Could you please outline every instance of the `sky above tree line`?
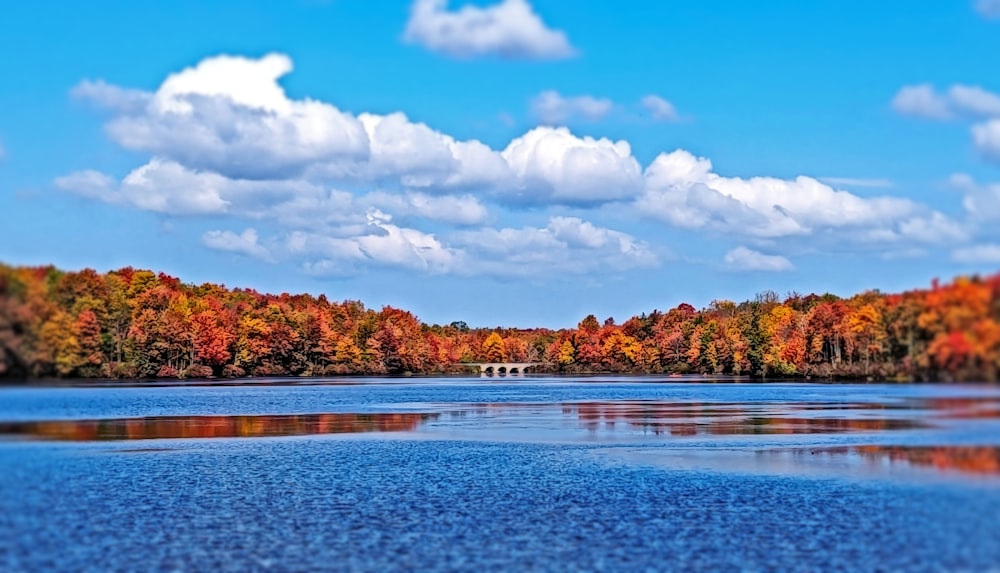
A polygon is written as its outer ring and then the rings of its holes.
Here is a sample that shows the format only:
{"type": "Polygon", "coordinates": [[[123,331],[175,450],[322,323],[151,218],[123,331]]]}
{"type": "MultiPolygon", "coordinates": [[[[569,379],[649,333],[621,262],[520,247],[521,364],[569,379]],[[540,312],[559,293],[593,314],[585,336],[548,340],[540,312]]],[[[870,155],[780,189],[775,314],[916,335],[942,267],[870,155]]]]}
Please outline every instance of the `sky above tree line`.
{"type": "Polygon", "coordinates": [[[1000,265],[1000,85],[993,60],[1000,51],[1000,1],[988,0],[926,2],[841,0],[572,2],[509,0],[468,3],[443,1],[95,1],[10,4],[0,23],[0,213],[0,261],[107,270],[127,265],[162,270],[189,282],[215,282],[273,292],[306,292],[407,308],[431,324],[463,320],[475,326],[572,326],[587,314],[622,318],[686,301],[700,307],[715,299],[743,300],[762,290],[850,293],[873,288],[894,291],[927,285],[932,278],[995,271],[1000,265]]]}

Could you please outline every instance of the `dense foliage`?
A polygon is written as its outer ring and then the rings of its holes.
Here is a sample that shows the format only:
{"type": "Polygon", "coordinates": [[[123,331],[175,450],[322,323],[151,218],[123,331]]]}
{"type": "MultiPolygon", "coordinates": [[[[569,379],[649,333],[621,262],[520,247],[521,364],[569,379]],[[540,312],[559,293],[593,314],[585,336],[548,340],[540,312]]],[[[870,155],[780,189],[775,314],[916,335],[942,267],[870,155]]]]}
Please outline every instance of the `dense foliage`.
{"type": "Polygon", "coordinates": [[[331,302],[324,296],[263,294],[211,284],[189,285],[165,274],[127,268],[102,274],[89,270],[64,272],[51,267],[0,267],[0,377],[98,377],[121,378],[422,373],[456,371],[463,362],[518,361],[543,362],[548,370],[564,372],[714,373],[770,376],[861,377],[928,380],[996,380],[1000,371],[1000,273],[986,278],[960,278],[949,284],[889,296],[873,290],[844,300],[835,296],[761,294],[747,302],[718,301],[699,311],[685,303],[666,312],[656,311],[631,318],[621,324],[588,316],[574,329],[473,329],[459,321],[446,326],[422,324],[412,313],[387,306],[376,312],[355,301],[331,302]]]}

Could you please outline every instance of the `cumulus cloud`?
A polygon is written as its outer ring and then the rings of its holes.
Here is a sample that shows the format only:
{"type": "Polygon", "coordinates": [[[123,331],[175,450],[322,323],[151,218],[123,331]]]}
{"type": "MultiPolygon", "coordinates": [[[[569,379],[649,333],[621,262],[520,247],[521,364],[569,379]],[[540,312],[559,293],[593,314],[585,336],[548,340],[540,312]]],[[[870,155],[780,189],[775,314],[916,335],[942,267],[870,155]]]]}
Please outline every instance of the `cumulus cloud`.
{"type": "Polygon", "coordinates": [[[468,272],[513,276],[536,276],[540,273],[562,273],[575,274],[646,267],[657,265],[659,260],[649,245],[626,233],[597,226],[575,217],[552,217],[546,227],[500,228],[491,228],[457,233],[453,240],[465,253],[465,266],[468,272]]]}
{"type": "Polygon", "coordinates": [[[119,182],[110,176],[93,170],[80,171],[55,179],[56,186],[64,190],[109,203],[129,206],[158,213],[177,215],[198,215],[221,214],[250,215],[292,194],[317,189],[305,182],[289,181],[264,181],[231,179],[212,172],[191,170],[174,161],[155,158],[148,163],[132,171],[119,182]]]}
{"type": "Polygon", "coordinates": [[[323,162],[367,159],[369,144],[365,130],[358,119],[328,104],[311,100],[290,100],[277,80],[292,70],[291,60],[282,54],[271,54],[258,59],[230,56],[207,58],[195,66],[169,76],[155,93],[149,94],[86,81],[73,88],[77,97],[86,98],[111,108],[116,114],[105,127],[112,139],[127,149],[149,152],[195,169],[210,170],[228,177],[265,179],[298,176],[309,166],[323,162]]]}
{"type": "Polygon", "coordinates": [[[893,186],[893,182],[885,178],[860,178],[838,177],[818,177],[819,180],[829,185],[840,185],[852,187],[885,188],[889,188],[893,186]]]}
{"type": "Polygon", "coordinates": [[[493,55],[513,59],[558,59],[572,57],[575,53],[564,32],[549,28],[535,12],[527,0],[504,0],[497,4],[481,7],[467,4],[454,11],[448,10],[448,0],[415,0],[403,37],[406,42],[422,45],[429,50],[457,58],[470,58],[487,55],[493,55]]]}
{"type": "Polygon", "coordinates": [[[378,191],[363,196],[358,201],[400,214],[411,214],[427,219],[436,220],[466,226],[482,223],[487,218],[487,209],[477,198],[471,195],[453,196],[434,196],[421,193],[408,193],[403,195],[378,191]]]}
{"type": "Polygon", "coordinates": [[[837,190],[815,179],[803,176],[790,180],[767,177],[742,178],[721,176],[713,172],[711,161],[683,150],[660,154],[645,171],[645,191],[636,203],[640,212],[678,227],[692,229],[704,228],[730,233],[766,238],[816,235],[823,232],[846,231],[859,238],[858,232],[867,232],[863,237],[869,240],[889,241],[907,238],[918,240],[957,240],[961,238],[961,228],[943,216],[905,199],[886,197],[863,198],[843,190],[837,190]]]}
{"type": "MultiPolygon", "coordinates": [[[[640,170],[627,142],[576,136],[564,128],[539,127],[514,140],[501,152],[475,140],[462,141],[407,118],[403,113],[352,115],[322,101],[289,99],[277,80],[292,69],[291,61],[284,55],[273,54],[257,59],[228,56],[212,57],[167,78],[155,93],[144,93],[86,81],[76,88],[77,96],[93,98],[115,110],[105,129],[124,148],[150,152],[162,165],[176,164],[193,173],[214,175],[235,181],[307,181],[318,184],[372,184],[434,194],[480,192],[517,204],[545,202],[588,203],[619,200],[636,192],[640,170]]],[[[578,112],[592,115],[599,112],[577,102],[578,112]]],[[[157,210],[170,212],[171,208],[153,205],[157,210]]]]}
{"type": "Polygon", "coordinates": [[[724,261],[728,268],[733,270],[756,271],[768,271],[775,272],[791,270],[794,268],[791,262],[785,257],[776,255],[767,255],[750,249],[743,246],[739,246],[725,254],[724,261]]]}
{"type": "Polygon", "coordinates": [[[395,113],[384,116],[364,113],[359,116],[370,145],[367,162],[363,164],[344,162],[315,167],[315,173],[341,179],[350,178],[397,183],[405,187],[438,190],[491,188],[502,182],[510,182],[511,174],[508,166],[499,153],[477,140],[458,141],[421,123],[412,123],[403,113],[395,113]]]}
{"type": "Polygon", "coordinates": [[[988,120],[972,126],[971,133],[973,142],[978,151],[988,160],[1000,163],[1000,96],[981,87],[957,84],[952,86],[944,93],[937,93],[930,84],[903,87],[893,101],[893,107],[902,114],[939,120],[962,116],[972,118],[984,118],[988,120]]]}
{"type": "Polygon", "coordinates": [[[120,112],[140,112],[149,102],[152,96],[144,91],[123,88],[109,84],[102,80],[84,80],[71,89],[70,94],[72,98],[93,103],[97,106],[120,112]]]}
{"type": "Polygon", "coordinates": [[[1000,183],[985,184],[977,182],[970,176],[966,174],[954,174],[949,179],[950,186],[963,193],[963,206],[969,217],[975,221],[1000,221],[1000,183]]]}
{"type": "Polygon", "coordinates": [[[57,179],[55,183],[61,189],[103,202],[171,215],[229,215],[241,218],[270,219],[291,227],[315,227],[319,225],[341,225],[348,222],[362,220],[369,207],[376,207],[413,218],[433,220],[462,225],[480,224],[488,215],[485,206],[472,195],[449,195],[437,196],[416,192],[402,194],[377,191],[360,196],[299,180],[283,180],[267,181],[230,179],[214,173],[190,171],[176,162],[155,159],[132,171],[119,182],[108,175],[91,170],[77,172],[57,179]]]}
{"type": "Polygon", "coordinates": [[[247,228],[240,235],[230,231],[221,231],[217,230],[206,232],[202,237],[203,244],[212,249],[216,250],[241,254],[266,261],[274,262],[268,249],[258,243],[258,235],[255,229],[247,228]]]}
{"type": "MultiPolygon", "coordinates": [[[[964,237],[961,227],[943,215],[908,200],[889,197],[863,198],[808,177],[792,179],[724,177],[713,172],[711,162],[681,150],[660,155],[644,171],[627,141],[576,135],[565,127],[538,126],[496,150],[478,140],[459,140],[402,114],[347,113],[324,101],[289,98],[278,81],[293,68],[290,58],[276,53],[258,58],[215,56],[169,76],[154,92],[131,90],[100,82],[82,82],[73,93],[110,111],[105,130],[122,147],[148,153],[149,161],[120,178],[88,169],[57,178],[55,186],[95,200],[175,216],[207,216],[268,223],[284,233],[263,243],[274,260],[302,260],[310,272],[322,274],[385,264],[428,272],[503,273],[504,261],[541,261],[557,269],[629,268],[656,263],[650,247],[632,236],[571,217],[552,217],[545,227],[468,229],[505,212],[486,209],[493,203],[516,209],[558,206],[585,210],[614,203],[619,212],[639,213],[681,228],[706,230],[766,240],[790,236],[824,238],[844,244],[959,241],[964,237]],[[419,228],[428,220],[440,222],[434,235],[419,228]],[[527,251],[490,247],[496,245],[526,245],[527,251]]],[[[248,245],[251,237],[220,233],[213,244],[248,245]]],[[[967,93],[964,108],[988,109],[987,98],[971,104],[967,93]]],[[[577,113],[597,113],[576,102],[577,113]]]]}
{"type": "Polygon", "coordinates": [[[952,259],[956,262],[970,264],[1000,264],[1000,244],[981,244],[956,249],[952,251],[952,259]]]}
{"type": "Polygon", "coordinates": [[[575,217],[552,217],[546,227],[486,228],[455,232],[449,237],[439,237],[395,225],[387,215],[376,210],[369,213],[369,228],[367,233],[341,237],[303,231],[293,233],[285,240],[287,252],[307,259],[303,266],[311,274],[332,276],[354,274],[366,266],[396,266],[425,272],[506,277],[547,276],[557,274],[580,274],[598,271],[617,271],[656,265],[658,259],[647,244],[625,233],[601,227],[575,217]]]}
{"type": "MultiPolygon", "coordinates": [[[[542,123],[548,125],[563,125],[577,121],[598,121],[607,117],[613,112],[625,110],[630,114],[623,117],[629,117],[637,107],[633,105],[617,105],[609,98],[600,98],[589,95],[565,96],[554,90],[548,90],[542,92],[531,100],[531,112],[542,123]]],[[[650,94],[641,98],[637,103],[641,116],[656,122],[672,122],[681,121],[681,117],[673,104],[660,96],[650,94]]]]}
{"type": "Polygon", "coordinates": [[[922,85],[905,86],[896,94],[891,103],[892,107],[900,114],[931,119],[948,119],[952,117],[952,113],[949,103],[945,97],[937,93],[931,84],[920,84],[922,85]]]}
{"type": "Polygon", "coordinates": [[[952,86],[944,93],[938,93],[930,83],[902,87],[891,102],[893,107],[898,113],[929,119],[947,119],[960,115],[975,117],[993,117],[1000,116],[1000,96],[981,87],[958,84],[952,86]]]}
{"type": "Polygon", "coordinates": [[[988,91],[978,86],[954,85],[949,89],[948,98],[954,108],[959,111],[968,115],[994,117],[1000,116],[1000,95],[988,91]]]}
{"type": "Polygon", "coordinates": [[[553,125],[561,124],[574,119],[582,119],[590,121],[597,121],[607,116],[612,110],[614,106],[611,100],[606,98],[598,98],[588,95],[566,97],[553,90],[549,90],[541,93],[532,100],[531,107],[534,114],[544,123],[553,125]]]}
{"type": "Polygon", "coordinates": [[[116,189],[116,180],[109,175],[93,170],[82,170],[55,179],[55,185],[62,190],[69,191],[85,197],[115,204],[119,201],[116,189]]]}
{"type": "Polygon", "coordinates": [[[654,121],[667,122],[677,121],[679,118],[676,108],[672,103],[661,97],[656,95],[651,94],[643,97],[640,103],[644,109],[654,121]]]}
{"type": "Polygon", "coordinates": [[[400,267],[435,274],[448,272],[455,268],[457,252],[445,245],[433,235],[415,229],[401,227],[392,223],[392,217],[374,208],[367,215],[367,230],[354,235],[340,236],[303,231],[292,232],[286,240],[286,250],[292,255],[306,258],[305,269],[312,274],[321,275],[353,274],[366,265],[400,267]]]}
{"type": "Polygon", "coordinates": [[[986,159],[996,162],[1000,162],[1000,119],[994,119],[987,122],[973,126],[971,130],[974,144],[986,159]]]}
{"type": "Polygon", "coordinates": [[[577,137],[567,129],[539,127],[512,141],[501,154],[517,179],[517,187],[505,189],[503,195],[509,201],[531,204],[536,203],[588,204],[627,199],[636,195],[641,187],[641,166],[632,155],[629,143],[623,140],[613,141],[605,138],[577,137]]]}
{"type": "Polygon", "coordinates": [[[975,0],[975,7],[978,12],[985,17],[990,18],[1000,18],[1000,0],[975,0]]]}

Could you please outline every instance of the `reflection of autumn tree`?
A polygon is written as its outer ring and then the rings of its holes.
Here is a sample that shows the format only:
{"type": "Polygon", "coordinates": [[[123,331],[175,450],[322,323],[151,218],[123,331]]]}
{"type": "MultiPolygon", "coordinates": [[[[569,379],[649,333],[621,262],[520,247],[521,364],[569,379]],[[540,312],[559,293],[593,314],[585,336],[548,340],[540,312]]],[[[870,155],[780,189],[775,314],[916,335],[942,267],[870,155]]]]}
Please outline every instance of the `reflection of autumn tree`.
{"type": "Polygon", "coordinates": [[[44,439],[74,441],[123,440],[291,436],[317,434],[413,431],[424,421],[437,418],[438,414],[410,413],[329,413],[319,414],[240,416],[174,416],[93,420],[76,420],[0,423],[0,434],[31,436],[44,439]]]}
{"type": "Polygon", "coordinates": [[[539,361],[561,372],[630,372],[917,378],[929,380],[996,380],[1000,371],[1000,275],[984,278],[960,278],[949,284],[893,295],[869,292],[842,299],[832,295],[779,295],[768,291],[747,302],[716,301],[702,311],[684,303],[666,312],[654,310],[619,323],[587,315],[574,329],[476,329],[459,320],[445,326],[423,324],[409,312],[388,307],[376,312],[357,301],[333,302],[324,296],[263,294],[247,289],[230,289],[214,284],[191,285],[164,274],[125,267],[102,275],[91,270],[63,272],[51,267],[16,268],[0,265],[0,375],[34,376],[183,377],[263,375],[313,375],[460,371],[463,361],[539,361]]]}
{"type": "Polygon", "coordinates": [[[990,474],[1000,474],[1000,448],[989,446],[947,446],[925,447],[881,446],[861,446],[854,449],[867,458],[880,459],[888,458],[893,461],[903,461],[920,466],[930,466],[940,470],[952,470],[969,473],[990,474]]]}

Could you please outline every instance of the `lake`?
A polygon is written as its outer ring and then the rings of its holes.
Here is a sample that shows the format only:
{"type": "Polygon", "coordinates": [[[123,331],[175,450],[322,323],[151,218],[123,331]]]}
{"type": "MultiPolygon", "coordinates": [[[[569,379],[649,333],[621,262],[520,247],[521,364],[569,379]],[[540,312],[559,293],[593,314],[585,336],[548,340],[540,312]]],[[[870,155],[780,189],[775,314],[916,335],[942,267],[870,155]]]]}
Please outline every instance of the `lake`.
{"type": "Polygon", "coordinates": [[[1000,571],[1000,388],[988,386],[773,383],[608,377],[528,378],[375,378],[62,387],[0,388],[0,568],[4,571],[384,571],[388,570],[807,571],[1000,571]]]}

